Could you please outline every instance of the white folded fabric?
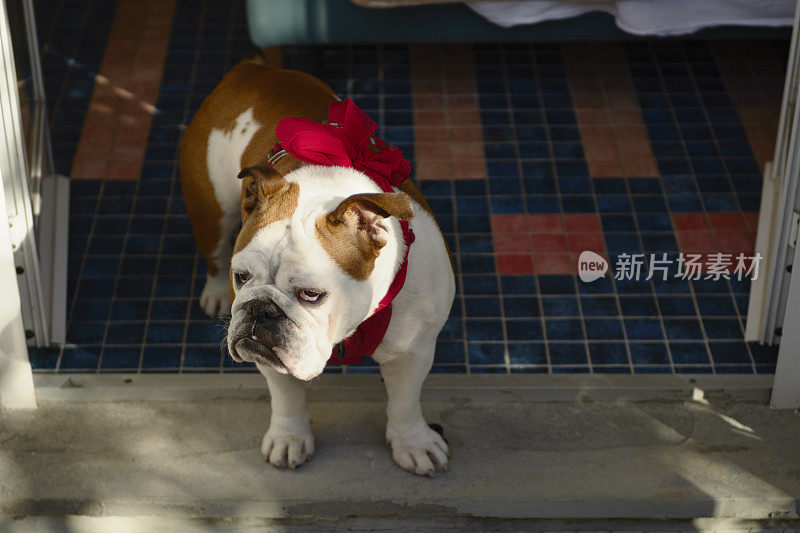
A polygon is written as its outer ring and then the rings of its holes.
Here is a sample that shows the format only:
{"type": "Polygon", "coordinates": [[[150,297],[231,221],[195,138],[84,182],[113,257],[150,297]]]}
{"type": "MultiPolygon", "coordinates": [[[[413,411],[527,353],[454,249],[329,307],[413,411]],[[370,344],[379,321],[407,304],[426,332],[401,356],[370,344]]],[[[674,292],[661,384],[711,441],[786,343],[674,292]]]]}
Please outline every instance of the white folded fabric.
{"type": "Polygon", "coordinates": [[[573,17],[593,11],[602,11],[613,15],[619,28],[636,35],[677,35],[691,33],[707,27],[725,25],[770,26],[792,26],[796,0],[578,0],[504,0],[487,2],[467,2],[469,7],[495,24],[505,27],[573,17]]]}

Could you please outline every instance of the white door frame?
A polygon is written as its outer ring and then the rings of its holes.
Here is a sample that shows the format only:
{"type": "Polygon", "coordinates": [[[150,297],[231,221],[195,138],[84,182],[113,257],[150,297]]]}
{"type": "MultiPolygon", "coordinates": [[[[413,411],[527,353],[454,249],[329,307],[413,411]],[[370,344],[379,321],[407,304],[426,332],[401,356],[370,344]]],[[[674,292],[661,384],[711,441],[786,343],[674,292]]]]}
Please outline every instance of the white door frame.
{"type": "Polygon", "coordinates": [[[776,408],[800,408],[800,273],[800,247],[798,243],[798,230],[800,226],[800,0],[796,4],[793,31],[784,86],[780,116],[773,160],[765,165],[755,250],[764,259],[760,275],[751,284],[745,335],[745,341],[767,344],[780,343],[773,388],[772,406],[776,408]]]}

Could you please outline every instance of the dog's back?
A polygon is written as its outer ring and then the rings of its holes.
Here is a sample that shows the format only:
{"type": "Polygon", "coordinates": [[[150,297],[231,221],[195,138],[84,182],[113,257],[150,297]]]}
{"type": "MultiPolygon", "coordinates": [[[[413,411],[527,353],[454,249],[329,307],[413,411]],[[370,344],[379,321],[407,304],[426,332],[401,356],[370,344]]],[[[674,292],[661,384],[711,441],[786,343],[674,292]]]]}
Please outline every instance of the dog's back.
{"type": "Polygon", "coordinates": [[[328,103],[337,98],[331,89],[321,80],[301,72],[270,67],[260,58],[244,60],[228,72],[199,108],[187,129],[182,144],[180,158],[180,175],[183,195],[198,247],[207,260],[207,280],[199,303],[208,315],[227,314],[230,308],[228,289],[228,271],[231,255],[231,240],[240,220],[240,182],[236,178],[239,171],[262,161],[277,141],[275,130],[278,122],[286,116],[301,116],[318,122],[327,118],[328,103]]]}

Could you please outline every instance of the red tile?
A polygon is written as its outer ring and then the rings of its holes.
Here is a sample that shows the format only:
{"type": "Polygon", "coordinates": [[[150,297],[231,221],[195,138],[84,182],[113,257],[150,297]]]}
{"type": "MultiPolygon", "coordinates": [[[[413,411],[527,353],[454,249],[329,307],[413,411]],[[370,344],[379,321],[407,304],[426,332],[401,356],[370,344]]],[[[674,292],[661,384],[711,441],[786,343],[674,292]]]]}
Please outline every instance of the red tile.
{"type": "Polygon", "coordinates": [[[738,211],[733,213],[709,213],[708,215],[711,225],[714,230],[742,231],[746,230],[743,217],[738,211]]]}
{"type": "Polygon", "coordinates": [[[688,230],[707,231],[709,228],[708,221],[704,213],[672,213],[673,225],[677,231],[688,230]]]}
{"type": "Polygon", "coordinates": [[[755,212],[744,212],[743,215],[745,219],[747,227],[751,234],[755,237],[757,234],[758,225],[759,213],[755,212]]]}
{"type": "Polygon", "coordinates": [[[106,179],[129,180],[136,180],[140,177],[142,166],[142,160],[120,161],[112,161],[108,161],[106,179]]]}
{"type": "Polygon", "coordinates": [[[494,234],[505,233],[525,233],[529,232],[529,220],[527,215],[517,214],[495,214],[491,216],[491,221],[492,229],[494,234]]]}
{"type": "Polygon", "coordinates": [[[717,250],[717,246],[711,231],[695,231],[677,230],[676,234],[682,251],[686,253],[715,253],[717,250]]]}
{"type": "Polygon", "coordinates": [[[589,214],[563,214],[567,232],[600,231],[601,229],[600,220],[599,215],[593,213],[589,214]]]}
{"type": "Polygon", "coordinates": [[[530,233],[504,233],[500,232],[493,235],[494,250],[497,254],[520,253],[531,253],[530,233]]]}
{"type": "Polygon", "coordinates": [[[539,274],[575,274],[577,271],[577,263],[573,254],[567,253],[543,253],[534,255],[534,273],[539,274]]]}
{"type": "Polygon", "coordinates": [[[70,174],[70,178],[75,179],[93,179],[91,180],[104,179],[106,176],[106,168],[107,162],[105,158],[98,159],[83,158],[79,159],[74,159],[70,174]]]}
{"type": "Polygon", "coordinates": [[[534,252],[567,252],[569,249],[567,242],[566,234],[562,233],[543,233],[532,236],[532,245],[534,252]]]}
{"type": "Polygon", "coordinates": [[[735,254],[743,253],[751,256],[754,248],[754,239],[750,237],[746,231],[719,231],[714,233],[721,252],[735,254]]]}
{"type": "Polygon", "coordinates": [[[416,179],[420,180],[433,179],[445,179],[452,174],[452,168],[449,160],[441,159],[421,160],[417,159],[416,164],[416,179]]]}
{"type": "Polygon", "coordinates": [[[584,232],[582,233],[569,233],[568,236],[569,250],[573,252],[581,252],[586,250],[590,250],[599,253],[605,251],[605,244],[603,234],[598,232],[584,232]]]}
{"type": "Polygon", "coordinates": [[[564,222],[561,214],[532,214],[528,216],[530,227],[530,231],[535,234],[544,233],[552,233],[557,232],[559,233],[564,231],[564,222]]]}
{"type": "Polygon", "coordinates": [[[502,275],[515,274],[530,274],[534,273],[532,257],[528,254],[524,255],[518,254],[513,255],[509,254],[504,254],[500,255],[496,255],[496,258],[498,273],[502,275]]]}
{"type": "Polygon", "coordinates": [[[424,144],[431,143],[448,142],[448,133],[447,128],[440,126],[429,126],[427,127],[423,127],[415,128],[415,142],[424,144]]]}
{"type": "Polygon", "coordinates": [[[482,131],[481,127],[467,126],[463,126],[459,127],[448,127],[448,137],[451,142],[467,142],[480,143],[480,155],[483,156],[484,154],[482,131]]]}
{"type": "Polygon", "coordinates": [[[624,175],[623,168],[618,158],[609,158],[605,159],[597,158],[587,158],[587,164],[590,176],[590,177],[595,178],[621,177],[624,175]]]}
{"type": "Polygon", "coordinates": [[[485,159],[456,160],[458,159],[451,161],[451,168],[452,168],[450,177],[455,180],[482,179],[487,177],[485,159]]]}

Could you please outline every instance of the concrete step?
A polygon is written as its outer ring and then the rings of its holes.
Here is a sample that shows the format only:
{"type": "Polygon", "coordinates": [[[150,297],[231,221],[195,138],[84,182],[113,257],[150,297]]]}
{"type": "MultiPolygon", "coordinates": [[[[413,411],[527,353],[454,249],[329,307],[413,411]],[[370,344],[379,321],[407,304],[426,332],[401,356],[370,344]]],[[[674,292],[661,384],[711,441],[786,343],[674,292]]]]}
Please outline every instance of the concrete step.
{"type": "Polygon", "coordinates": [[[267,423],[268,406],[259,376],[218,377],[217,388],[208,376],[175,381],[176,377],[106,376],[68,378],[53,376],[39,380],[40,409],[33,411],[5,411],[0,418],[0,514],[29,521],[36,517],[152,517],[165,520],[309,520],[332,524],[352,519],[432,524],[437,520],[686,520],[771,521],[779,527],[795,527],[800,496],[800,414],[769,409],[765,402],[769,381],[752,376],[725,380],[670,376],[661,381],[576,378],[544,381],[518,377],[432,376],[422,406],[429,422],[441,423],[452,448],[450,470],[432,479],[416,477],[396,468],[384,440],[385,407],[378,376],[325,376],[313,384],[309,395],[317,450],[313,461],[295,471],[278,470],[263,462],[258,449],[267,423]]]}

